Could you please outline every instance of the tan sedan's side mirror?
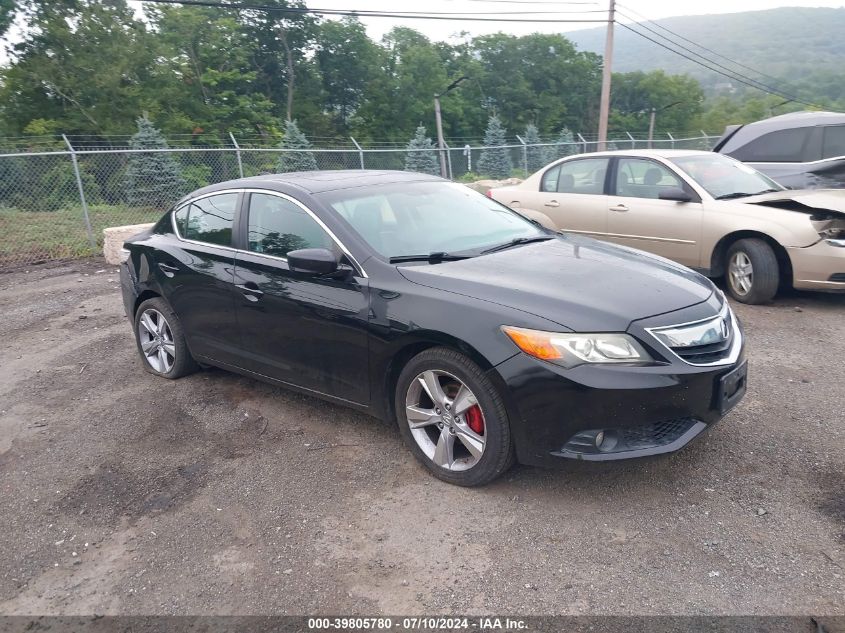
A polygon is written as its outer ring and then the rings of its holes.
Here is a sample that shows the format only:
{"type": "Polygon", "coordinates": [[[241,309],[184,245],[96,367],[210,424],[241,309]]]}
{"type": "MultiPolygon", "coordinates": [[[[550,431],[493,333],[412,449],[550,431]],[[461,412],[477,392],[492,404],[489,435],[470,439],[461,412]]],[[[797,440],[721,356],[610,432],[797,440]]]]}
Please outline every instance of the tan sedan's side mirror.
{"type": "Polygon", "coordinates": [[[671,187],[663,190],[659,192],[658,198],[662,200],[667,200],[679,202],[689,202],[693,199],[691,195],[679,187],[671,187]]]}

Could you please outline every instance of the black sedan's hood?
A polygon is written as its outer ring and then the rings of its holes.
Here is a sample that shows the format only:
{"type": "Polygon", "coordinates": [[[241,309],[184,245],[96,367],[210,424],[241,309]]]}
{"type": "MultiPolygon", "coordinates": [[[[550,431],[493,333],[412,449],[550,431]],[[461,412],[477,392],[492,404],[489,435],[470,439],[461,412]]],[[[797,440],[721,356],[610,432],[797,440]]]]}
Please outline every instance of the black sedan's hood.
{"type": "Polygon", "coordinates": [[[682,266],[643,252],[590,239],[572,236],[562,236],[543,242],[518,246],[499,252],[464,260],[421,266],[399,266],[400,273],[411,282],[488,301],[534,314],[555,322],[574,331],[626,331],[631,321],[681,309],[705,301],[712,293],[712,286],[707,279],[682,266]]]}

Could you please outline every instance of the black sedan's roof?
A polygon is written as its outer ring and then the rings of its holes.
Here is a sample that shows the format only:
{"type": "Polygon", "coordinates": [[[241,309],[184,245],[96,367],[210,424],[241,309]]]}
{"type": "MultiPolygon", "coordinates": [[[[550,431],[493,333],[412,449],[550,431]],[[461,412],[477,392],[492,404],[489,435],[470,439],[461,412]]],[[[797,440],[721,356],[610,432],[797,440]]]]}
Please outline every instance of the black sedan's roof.
{"type": "Polygon", "coordinates": [[[392,183],[430,181],[444,180],[438,177],[414,172],[384,170],[324,170],[320,171],[293,172],[277,174],[270,174],[227,181],[205,187],[190,194],[188,198],[224,189],[243,188],[259,188],[287,192],[294,189],[311,194],[341,189],[364,187],[392,183]]]}

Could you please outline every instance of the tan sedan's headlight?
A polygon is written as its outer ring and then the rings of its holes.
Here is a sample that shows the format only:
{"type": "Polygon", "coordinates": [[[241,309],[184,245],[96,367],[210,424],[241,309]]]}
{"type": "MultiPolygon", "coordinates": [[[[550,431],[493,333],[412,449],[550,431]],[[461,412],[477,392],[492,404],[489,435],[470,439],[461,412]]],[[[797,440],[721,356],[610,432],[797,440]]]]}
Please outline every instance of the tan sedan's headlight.
{"type": "Polygon", "coordinates": [[[520,350],[533,357],[560,365],[568,368],[587,363],[606,364],[649,364],[654,360],[633,337],[623,333],[555,333],[507,326],[501,328],[520,350]]]}

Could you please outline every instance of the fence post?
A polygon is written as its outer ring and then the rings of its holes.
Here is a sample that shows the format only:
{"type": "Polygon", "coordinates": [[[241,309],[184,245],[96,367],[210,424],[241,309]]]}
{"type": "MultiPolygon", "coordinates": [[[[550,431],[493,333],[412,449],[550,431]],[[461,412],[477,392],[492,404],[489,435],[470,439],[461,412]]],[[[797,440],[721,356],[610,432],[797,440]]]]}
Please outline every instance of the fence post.
{"type": "Polygon", "coordinates": [[[674,149],[675,147],[675,139],[672,135],[671,133],[667,132],[667,136],[668,136],[671,142],[671,148],[674,149]]]}
{"type": "Polygon", "coordinates": [[[362,148],[354,138],[354,137],[349,136],[358,151],[360,164],[360,169],[365,170],[364,159],[364,154],[362,148]]]}
{"type": "Polygon", "coordinates": [[[522,146],[523,162],[523,168],[527,175],[528,171],[527,145],[524,139],[520,136],[516,134],[516,137],[522,146]]]}
{"type": "Polygon", "coordinates": [[[90,220],[89,211],[84,192],[84,188],[78,163],[75,150],[65,134],[61,135],[70,152],[80,199],[82,207],[87,236],[90,246],[94,251],[96,248],[96,242],[94,237],[90,220]]]}
{"type": "Polygon", "coordinates": [[[449,179],[454,181],[452,166],[451,153],[451,149],[444,139],[444,146],[446,150],[447,163],[448,169],[449,179]]]}
{"type": "Polygon", "coordinates": [[[577,133],[577,136],[581,142],[582,143],[583,151],[582,153],[587,153],[587,142],[584,138],[580,133],[577,133]]]}
{"type": "Polygon", "coordinates": [[[241,155],[240,148],[235,138],[231,132],[229,132],[230,138],[234,146],[236,153],[239,175],[240,179],[244,177],[244,174],[241,155]]]}
{"type": "Polygon", "coordinates": [[[631,142],[631,149],[635,149],[635,140],[633,136],[627,131],[626,130],[626,135],[627,135],[631,142]]]}

